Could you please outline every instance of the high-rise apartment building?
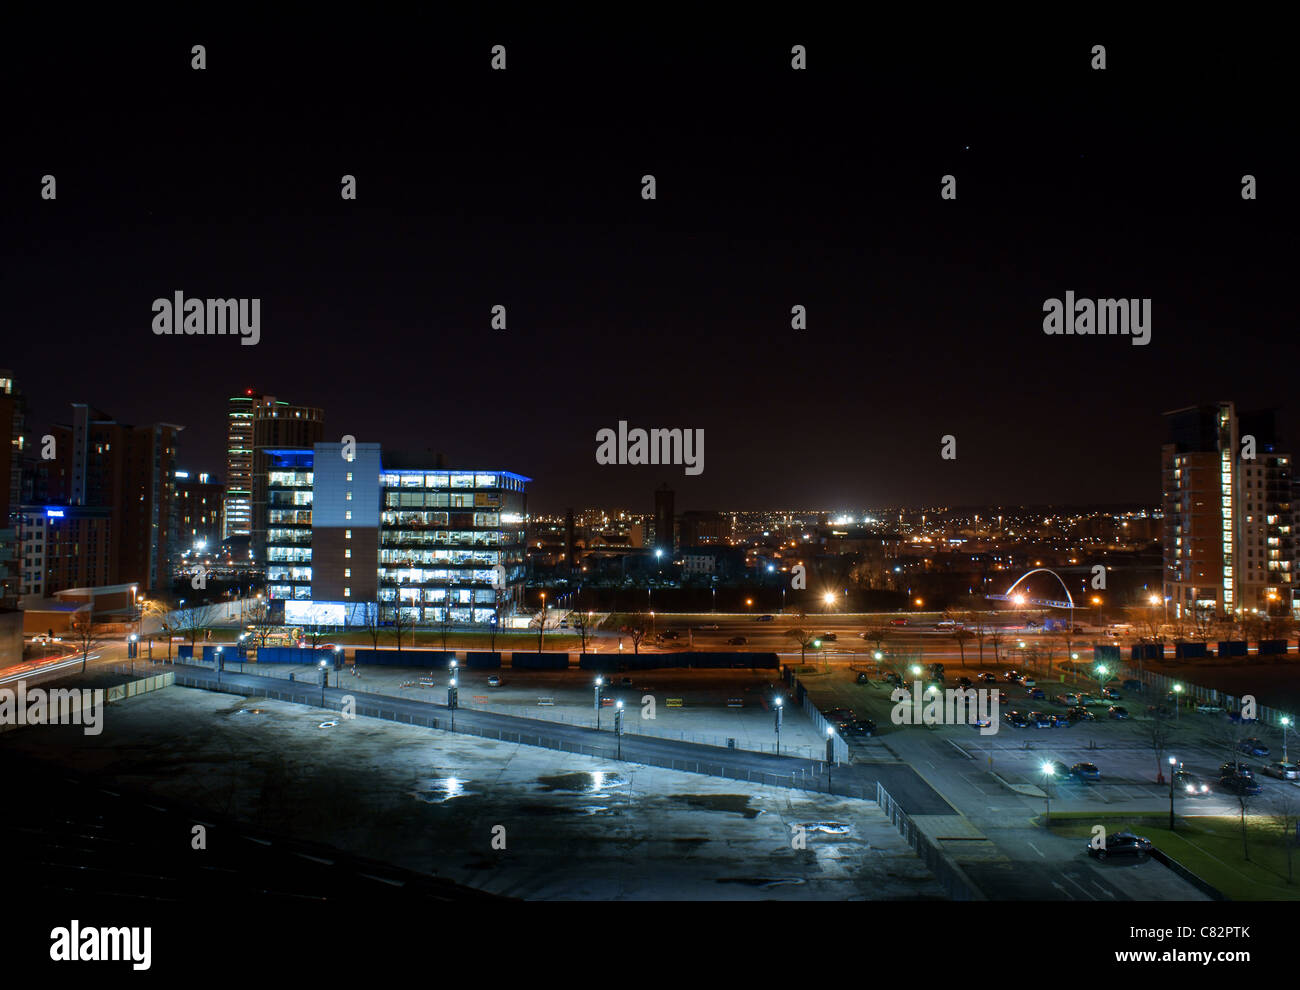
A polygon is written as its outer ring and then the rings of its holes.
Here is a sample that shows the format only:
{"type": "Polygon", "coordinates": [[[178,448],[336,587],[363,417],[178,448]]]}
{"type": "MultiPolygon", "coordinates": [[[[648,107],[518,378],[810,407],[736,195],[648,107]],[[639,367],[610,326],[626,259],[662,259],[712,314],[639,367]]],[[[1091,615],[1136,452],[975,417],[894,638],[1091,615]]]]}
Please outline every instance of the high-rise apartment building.
{"type": "Polygon", "coordinates": [[[162,423],[145,426],[123,424],[83,403],[73,403],[72,424],[53,427],[59,470],[50,474],[46,491],[60,505],[108,508],[112,535],[106,572],[109,584],[137,584],[146,590],[168,586],[181,549],[178,542],[175,479],[178,436],[183,426],[162,423]]]}
{"type": "Polygon", "coordinates": [[[1271,411],[1238,414],[1232,401],[1179,409],[1165,414],[1166,438],[1162,453],[1164,591],[1172,617],[1186,616],[1196,609],[1212,609],[1220,615],[1250,612],[1290,612],[1294,607],[1295,542],[1292,530],[1292,457],[1279,449],[1271,411]]]}
{"type": "Polygon", "coordinates": [[[656,552],[662,551],[663,556],[670,560],[675,550],[674,529],[674,492],[665,485],[654,492],[654,520],[655,524],[654,545],[656,552]]]}
{"type": "Polygon", "coordinates": [[[323,438],[323,411],[317,408],[300,406],[248,389],[244,394],[230,397],[227,412],[227,475],[221,539],[248,535],[255,559],[264,559],[266,520],[266,475],[270,462],[265,451],[272,449],[302,448],[309,449],[323,438]]]}
{"type": "Polygon", "coordinates": [[[11,372],[0,369],[0,609],[16,607],[20,586],[18,523],[22,486],[24,405],[11,372]]]}

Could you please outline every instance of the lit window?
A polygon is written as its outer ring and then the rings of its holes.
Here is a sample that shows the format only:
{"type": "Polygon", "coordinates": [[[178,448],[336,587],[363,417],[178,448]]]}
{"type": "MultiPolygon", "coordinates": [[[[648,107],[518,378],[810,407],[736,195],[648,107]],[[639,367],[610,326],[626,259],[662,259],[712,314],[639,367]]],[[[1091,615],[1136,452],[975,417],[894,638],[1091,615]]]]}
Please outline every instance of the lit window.
{"type": "Polygon", "coordinates": [[[347,491],[345,496],[346,500],[351,501],[352,499],[352,493],[351,491],[347,491]]]}
{"type": "Polygon", "coordinates": [[[351,550],[350,548],[345,550],[345,558],[351,559],[351,550]]]}
{"type": "Polygon", "coordinates": [[[346,481],[351,482],[353,479],[353,472],[346,472],[346,481]]]}
{"type": "Polygon", "coordinates": [[[350,578],[351,574],[350,568],[345,568],[345,571],[344,576],[350,578]]]}
{"type": "Polygon", "coordinates": [[[352,514],[351,510],[345,510],[345,520],[352,520],[352,514]]]}
{"type": "Polygon", "coordinates": [[[345,586],[344,591],[344,597],[349,599],[350,595],[350,588],[345,586]]]}
{"type": "Polygon", "coordinates": [[[351,540],[352,534],[350,529],[345,529],[345,539],[351,540]]]}

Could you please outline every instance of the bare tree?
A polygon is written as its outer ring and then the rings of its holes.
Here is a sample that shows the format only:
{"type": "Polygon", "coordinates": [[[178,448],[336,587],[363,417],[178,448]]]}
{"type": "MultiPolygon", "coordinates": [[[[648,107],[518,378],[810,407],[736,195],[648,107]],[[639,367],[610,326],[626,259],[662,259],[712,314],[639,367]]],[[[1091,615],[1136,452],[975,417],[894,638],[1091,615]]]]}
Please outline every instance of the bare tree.
{"type": "Polygon", "coordinates": [[[393,626],[396,639],[396,649],[401,652],[404,632],[409,629],[412,633],[412,643],[414,647],[414,620],[413,609],[403,606],[400,597],[395,601],[393,609],[393,626]]]}
{"type": "Polygon", "coordinates": [[[578,633],[580,637],[581,653],[585,655],[587,651],[587,645],[589,634],[588,622],[586,613],[579,612],[574,624],[574,628],[578,633]]]}
{"type": "Polygon", "coordinates": [[[875,652],[884,652],[885,645],[894,635],[890,626],[882,623],[874,623],[866,628],[862,634],[862,638],[873,645],[875,652]]]}
{"type": "MultiPolygon", "coordinates": [[[[538,651],[539,655],[543,651],[545,630],[549,627],[549,614],[547,609],[543,608],[540,612],[531,619],[528,628],[537,630],[538,640],[538,651]]],[[[642,635],[644,635],[644,625],[642,628],[642,635]]]]}
{"type": "Polygon", "coordinates": [[[801,627],[795,627],[785,631],[784,636],[798,644],[801,651],[801,665],[805,663],[806,659],[806,648],[813,642],[816,637],[808,629],[801,627]]]}
{"type": "Polygon", "coordinates": [[[381,611],[379,603],[375,602],[367,602],[363,605],[362,614],[362,625],[365,632],[372,639],[372,648],[378,651],[380,638],[382,634],[381,611]]]}
{"type": "Polygon", "coordinates": [[[82,673],[86,672],[89,653],[102,643],[95,630],[91,606],[87,606],[75,612],[71,621],[71,632],[76,643],[83,656],[83,666],[82,673]]]}
{"type": "Polygon", "coordinates": [[[628,636],[632,639],[634,647],[634,654],[639,653],[639,643],[643,640],[647,633],[648,627],[644,619],[638,612],[631,623],[621,627],[620,632],[628,636]]]}
{"type": "Polygon", "coordinates": [[[1146,721],[1142,728],[1142,735],[1153,751],[1157,767],[1157,782],[1163,776],[1164,766],[1164,754],[1168,749],[1175,733],[1175,726],[1166,719],[1153,716],[1146,721]]]}
{"type": "Polygon", "coordinates": [[[188,638],[191,647],[195,646],[198,640],[220,616],[220,605],[199,604],[183,610],[178,613],[179,626],[182,634],[188,638]]]}
{"type": "Polygon", "coordinates": [[[983,667],[985,641],[990,632],[990,627],[987,613],[981,609],[973,608],[965,613],[965,624],[977,642],[979,664],[983,667]]]}
{"type": "Polygon", "coordinates": [[[146,618],[157,623],[159,630],[167,637],[168,661],[172,659],[172,637],[178,627],[178,613],[174,612],[167,604],[155,598],[151,598],[142,604],[142,626],[146,618]]]}
{"type": "Polygon", "coordinates": [[[444,653],[447,649],[447,640],[452,624],[451,599],[450,588],[444,598],[443,606],[439,614],[439,627],[441,635],[441,642],[444,653]]]}
{"type": "Polygon", "coordinates": [[[974,633],[967,629],[960,627],[955,627],[951,633],[952,637],[956,642],[959,648],[961,666],[965,668],[965,656],[964,654],[965,646],[970,640],[974,638],[974,633]]]}

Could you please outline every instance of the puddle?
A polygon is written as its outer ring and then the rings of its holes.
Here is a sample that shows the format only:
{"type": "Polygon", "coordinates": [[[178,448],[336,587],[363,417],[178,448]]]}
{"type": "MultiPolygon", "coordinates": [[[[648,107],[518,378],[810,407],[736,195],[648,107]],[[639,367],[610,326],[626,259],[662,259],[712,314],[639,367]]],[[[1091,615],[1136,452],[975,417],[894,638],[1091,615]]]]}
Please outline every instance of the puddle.
{"type": "Polygon", "coordinates": [[[749,807],[750,796],[734,794],[706,794],[700,795],[676,794],[667,797],[682,802],[693,809],[738,813],[750,820],[765,812],[761,809],[749,807]]]}
{"type": "Polygon", "coordinates": [[[626,786],[627,780],[618,773],[592,772],[579,772],[557,775],[545,776],[537,778],[538,783],[547,791],[569,791],[579,793],[598,793],[611,788],[626,786]]]}
{"type": "Polygon", "coordinates": [[[330,720],[320,723],[319,728],[323,729],[336,726],[338,721],[330,720]]]}
{"type": "Polygon", "coordinates": [[[797,823],[797,827],[800,827],[810,832],[819,832],[836,835],[845,835],[850,833],[852,829],[851,824],[836,822],[809,822],[805,823],[797,823]]]}
{"type": "Polygon", "coordinates": [[[796,877],[738,877],[734,878],[719,878],[714,882],[721,883],[731,883],[756,887],[772,887],[784,885],[801,885],[805,883],[804,879],[796,877]]]}
{"type": "Polygon", "coordinates": [[[585,805],[573,809],[577,814],[589,816],[609,816],[617,813],[615,808],[607,806],[595,805],[585,805]]]}
{"type": "Polygon", "coordinates": [[[468,796],[473,793],[465,789],[467,781],[454,777],[429,779],[425,781],[410,793],[417,800],[432,804],[440,804],[462,796],[468,796]]]}

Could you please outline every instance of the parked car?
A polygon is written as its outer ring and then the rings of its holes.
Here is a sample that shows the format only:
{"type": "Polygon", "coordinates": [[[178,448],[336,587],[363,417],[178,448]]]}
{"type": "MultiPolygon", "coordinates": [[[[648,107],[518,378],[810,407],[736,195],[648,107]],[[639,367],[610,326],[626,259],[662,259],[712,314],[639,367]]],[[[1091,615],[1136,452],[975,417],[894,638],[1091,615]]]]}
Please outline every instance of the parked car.
{"type": "Polygon", "coordinates": [[[1250,766],[1240,761],[1230,761],[1224,763],[1220,768],[1220,777],[1237,775],[1238,776],[1253,777],[1253,771],[1250,766]]]}
{"type": "Polygon", "coordinates": [[[1253,778],[1242,775],[1229,775],[1221,778],[1216,789],[1235,795],[1255,795],[1260,793],[1261,787],[1253,778]]]}
{"type": "Polygon", "coordinates": [[[964,688],[971,688],[975,685],[970,678],[962,676],[957,682],[959,687],[964,688]]]}
{"type": "Polygon", "coordinates": [[[1005,691],[999,691],[999,704],[1009,704],[1011,701],[1009,694],[1005,691]]]}
{"type": "Polygon", "coordinates": [[[983,672],[978,675],[979,680],[986,683],[997,683],[997,678],[993,673],[987,672],[983,672]]]}
{"type": "Polygon", "coordinates": [[[1116,689],[1109,687],[1103,687],[1101,691],[1101,697],[1108,700],[1117,701],[1122,700],[1122,696],[1116,689]]]}
{"type": "Polygon", "coordinates": [[[1210,789],[1208,784],[1196,775],[1184,770],[1177,770],[1172,777],[1175,788],[1188,796],[1208,796],[1210,789]]]}
{"type": "Polygon", "coordinates": [[[855,679],[857,684],[869,684],[869,679],[868,674],[864,671],[858,673],[855,679]]]}
{"type": "Polygon", "coordinates": [[[890,621],[890,625],[898,627],[907,626],[909,621],[906,619],[894,619],[890,621]]]}
{"type": "Polygon", "coordinates": [[[1196,712],[1203,714],[1215,714],[1223,712],[1225,710],[1220,706],[1208,703],[1201,703],[1196,706],[1196,712]]]}
{"type": "Polygon", "coordinates": [[[1046,696],[1044,691],[1042,689],[1032,688],[1026,692],[1026,696],[1030,699],[1035,700],[1045,700],[1046,696]]]}
{"type": "Polygon", "coordinates": [[[1004,675],[1005,681],[1009,683],[1021,683],[1023,680],[1023,675],[1015,670],[1009,670],[1004,675]]]}
{"type": "Polygon", "coordinates": [[[1073,765],[1070,769],[1070,773],[1077,778],[1090,781],[1095,781],[1100,779],[1101,775],[1099,769],[1095,764],[1088,762],[1081,762],[1073,765]]]}
{"type": "Polygon", "coordinates": [[[838,727],[841,733],[847,736],[866,737],[870,737],[876,731],[876,724],[871,719],[863,719],[839,723],[838,727]]]}
{"type": "Polygon", "coordinates": [[[1013,710],[1003,714],[1003,721],[1015,728],[1024,728],[1028,726],[1029,721],[1025,714],[1019,711],[1013,710]]]}
{"type": "Polygon", "coordinates": [[[734,645],[741,646],[749,644],[746,636],[733,636],[728,641],[728,645],[734,645]]]}
{"type": "Polygon", "coordinates": [[[1240,741],[1237,748],[1242,752],[1252,756],[1265,757],[1270,755],[1270,748],[1257,738],[1251,737],[1240,741]]]}
{"type": "Polygon", "coordinates": [[[1053,721],[1053,716],[1047,713],[1039,712],[1030,712],[1028,717],[1030,724],[1038,728],[1052,728],[1054,724],[1053,721]]]}
{"type": "Polygon", "coordinates": [[[1051,716],[1053,727],[1069,727],[1074,723],[1067,715],[1059,714],[1052,714],[1051,716]]]}
{"type": "Polygon", "coordinates": [[[1045,772],[1049,772],[1052,777],[1063,780],[1070,776],[1070,770],[1064,763],[1058,760],[1049,760],[1044,763],[1045,772]]]}
{"type": "Polygon", "coordinates": [[[1080,706],[1075,706],[1067,710],[1066,715],[1071,721],[1096,721],[1095,714],[1080,706]]]}
{"type": "Polygon", "coordinates": [[[833,642],[837,642],[837,634],[833,632],[824,632],[820,638],[824,641],[833,642]]]}
{"type": "Polygon", "coordinates": [[[499,675],[489,675],[487,682],[488,686],[493,687],[498,687],[502,684],[499,675]]]}
{"type": "Polygon", "coordinates": [[[1131,855],[1140,858],[1144,857],[1152,851],[1153,845],[1150,840],[1127,831],[1108,834],[1105,838],[1104,843],[1100,848],[1094,848],[1090,842],[1088,848],[1089,855],[1100,860],[1104,860],[1110,856],[1117,855],[1131,855]]]}
{"type": "Polygon", "coordinates": [[[1120,706],[1113,705],[1108,708],[1107,713],[1109,718],[1119,720],[1125,720],[1129,718],[1129,714],[1126,709],[1120,706]]]}
{"type": "Polygon", "coordinates": [[[674,629],[663,631],[662,635],[665,640],[675,640],[679,639],[680,635],[679,631],[674,629]]]}
{"type": "Polygon", "coordinates": [[[856,719],[855,713],[851,709],[843,707],[834,707],[826,710],[823,714],[826,719],[833,722],[852,721],[856,719]]]}
{"type": "Polygon", "coordinates": [[[769,614],[765,614],[757,617],[756,621],[763,622],[771,622],[775,621],[773,615],[769,614]]]}
{"type": "Polygon", "coordinates": [[[1262,772],[1268,775],[1279,779],[1292,780],[1300,778],[1300,766],[1289,762],[1275,761],[1262,768],[1262,772]]]}

